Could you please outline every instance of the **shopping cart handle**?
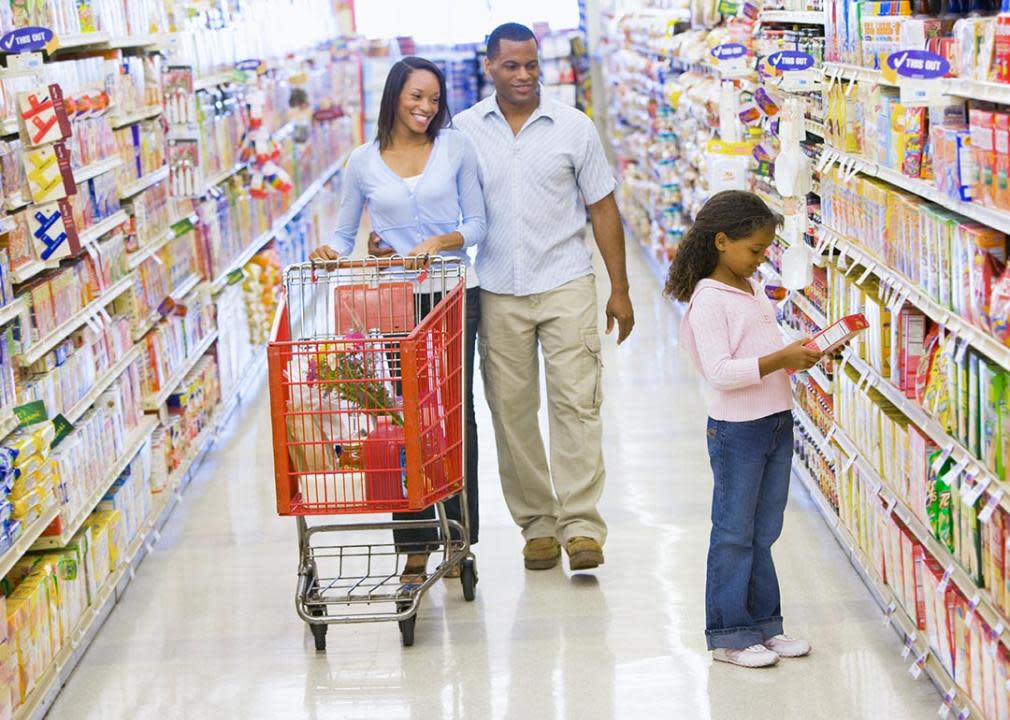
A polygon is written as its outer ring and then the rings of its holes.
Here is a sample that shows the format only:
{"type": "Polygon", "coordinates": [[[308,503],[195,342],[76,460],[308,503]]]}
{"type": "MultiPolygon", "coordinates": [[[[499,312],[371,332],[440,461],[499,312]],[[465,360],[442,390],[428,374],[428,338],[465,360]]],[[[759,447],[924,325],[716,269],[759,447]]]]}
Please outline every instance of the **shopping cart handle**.
{"type": "Polygon", "coordinates": [[[429,263],[436,262],[448,265],[453,264],[458,265],[462,263],[461,258],[424,254],[415,256],[394,255],[385,257],[369,256],[359,259],[339,258],[335,260],[323,259],[313,259],[308,262],[289,266],[289,270],[309,269],[313,270],[320,269],[328,270],[339,269],[383,268],[404,267],[409,264],[413,265],[419,260],[429,263]]]}

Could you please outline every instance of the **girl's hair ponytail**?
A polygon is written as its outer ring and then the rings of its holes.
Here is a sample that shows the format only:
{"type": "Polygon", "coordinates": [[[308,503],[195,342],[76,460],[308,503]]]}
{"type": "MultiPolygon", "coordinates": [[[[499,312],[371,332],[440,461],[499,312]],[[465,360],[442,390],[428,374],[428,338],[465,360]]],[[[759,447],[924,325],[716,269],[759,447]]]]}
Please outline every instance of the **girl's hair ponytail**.
{"type": "Polygon", "coordinates": [[[761,198],[750,192],[731,190],[720,192],[710,198],[701,209],[679,245],[670,268],[664,292],[666,296],[685,302],[689,301],[698,282],[712,274],[718,265],[719,253],[715,245],[716,235],[721,232],[734,240],[742,239],[763,228],[776,227],[782,223],[782,217],[771,211],[761,198]]]}

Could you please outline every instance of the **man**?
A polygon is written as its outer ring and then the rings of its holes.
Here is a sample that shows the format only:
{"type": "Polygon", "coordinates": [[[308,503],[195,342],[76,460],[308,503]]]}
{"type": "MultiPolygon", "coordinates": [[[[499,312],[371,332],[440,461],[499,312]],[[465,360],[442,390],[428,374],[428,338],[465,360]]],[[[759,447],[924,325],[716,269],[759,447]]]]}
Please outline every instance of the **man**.
{"type": "Polygon", "coordinates": [[[523,25],[505,24],[489,35],[485,67],[494,82],[496,94],[456,117],[455,125],[468,134],[477,149],[488,215],[488,234],[477,250],[477,272],[482,284],[479,343],[486,393],[493,417],[503,491],[509,508],[525,539],[524,558],[527,569],[540,570],[557,566],[564,542],[572,571],[601,566],[607,527],[597,509],[605,478],[600,414],[602,365],[592,254],[584,239],[586,208],[613,287],[606,309],[608,334],[619,325],[618,344],[629,336],[635,322],[626,273],[623,229],[614,196],[615,183],[593,122],[581,112],[540,95],[538,45],[535,35],[523,25]],[[549,467],[538,423],[539,400],[539,346],[546,369],[551,448],[549,467]]]}

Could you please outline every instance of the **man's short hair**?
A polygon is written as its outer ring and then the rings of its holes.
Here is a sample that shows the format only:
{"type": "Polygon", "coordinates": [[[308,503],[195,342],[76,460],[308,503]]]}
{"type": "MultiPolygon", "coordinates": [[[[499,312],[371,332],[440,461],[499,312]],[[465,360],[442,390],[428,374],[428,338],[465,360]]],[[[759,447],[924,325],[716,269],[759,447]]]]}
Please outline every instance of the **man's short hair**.
{"type": "Polygon", "coordinates": [[[499,53],[501,41],[505,40],[513,42],[526,42],[532,40],[536,41],[536,36],[529,28],[521,24],[515,23],[506,23],[494,29],[488,37],[487,44],[487,56],[493,60],[499,53]]]}

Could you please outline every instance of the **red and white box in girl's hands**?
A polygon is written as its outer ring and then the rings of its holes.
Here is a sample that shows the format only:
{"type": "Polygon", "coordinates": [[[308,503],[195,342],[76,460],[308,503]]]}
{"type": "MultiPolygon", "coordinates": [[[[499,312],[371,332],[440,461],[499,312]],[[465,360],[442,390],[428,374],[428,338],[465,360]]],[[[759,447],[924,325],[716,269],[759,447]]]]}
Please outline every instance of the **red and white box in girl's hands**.
{"type": "Polygon", "coordinates": [[[806,343],[806,347],[824,354],[831,354],[847,343],[860,333],[868,328],[869,324],[865,316],[861,312],[842,318],[812,338],[806,343]]]}

